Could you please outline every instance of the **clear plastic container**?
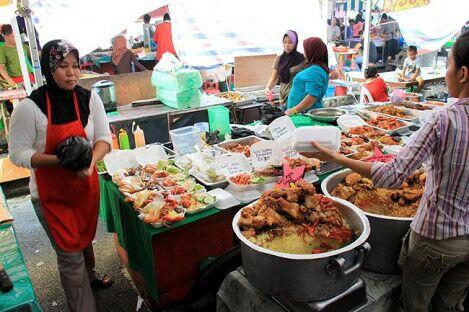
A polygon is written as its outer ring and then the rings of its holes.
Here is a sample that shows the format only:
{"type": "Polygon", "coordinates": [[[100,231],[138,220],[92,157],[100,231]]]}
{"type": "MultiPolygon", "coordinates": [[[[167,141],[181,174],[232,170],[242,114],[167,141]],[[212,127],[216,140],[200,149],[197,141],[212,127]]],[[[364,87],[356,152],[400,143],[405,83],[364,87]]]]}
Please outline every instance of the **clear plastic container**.
{"type": "Polygon", "coordinates": [[[219,137],[224,138],[226,134],[231,134],[229,115],[229,109],[223,106],[215,106],[207,108],[210,128],[210,132],[214,132],[215,130],[219,130],[219,137]]]}
{"type": "Polygon", "coordinates": [[[307,152],[312,153],[319,152],[311,145],[311,141],[314,141],[323,146],[334,151],[338,151],[340,149],[341,139],[341,134],[340,130],[336,127],[332,126],[311,126],[307,127],[302,127],[295,130],[292,137],[292,148],[298,152],[307,152]]]}
{"type": "Polygon", "coordinates": [[[195,151],[196,146],[200,147],[202,145],[201,136],[201,131],[193,126],[189,126],[185,127],[179,128],[170,131],[170,135],[176,154],[181,155],[189,154],[195,151]]]}

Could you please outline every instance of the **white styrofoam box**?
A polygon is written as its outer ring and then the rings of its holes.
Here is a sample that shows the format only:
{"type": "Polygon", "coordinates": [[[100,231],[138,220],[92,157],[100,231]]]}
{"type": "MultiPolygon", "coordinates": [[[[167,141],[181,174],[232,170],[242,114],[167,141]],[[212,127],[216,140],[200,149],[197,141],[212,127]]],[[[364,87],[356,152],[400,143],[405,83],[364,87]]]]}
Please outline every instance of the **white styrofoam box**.
{"type": "Polygon", "coordinates": [[[168,159],[168,156],[165,151],[162,145],[149,145],[147,146],[146,146],[134,149],[133,152],[139,165],[146,166],[144,165],[155,164],[160,160],[164,160],[168,159]]]}
{"type": "Polygon", "coordinates": [[[108,174],[112,176],[119,171],[125,169],[132,168],[138,166],[137,160],[132,150],[120,150],[113,153],[107,155],[103,158],[108,174]]]}
{"type": "Polygon", "coordinates": [[[215,205],[216,208],[221,210],[230,208],[236,206],[240,204],[240,201],[237,199],[230,193],[222,189],[218,188],[212,190],[208,192],[207,193],[217,198],[215,205]]]}
{"type": "Polygon", "coordinates": [[[336,127],[332,126],[309,126],[305,127],[297,128],[293,134],[292,139],[292,147],[298,152],[308,152],[312,153],[319,152],[311,145],[311,141],[314,141],[323,146],[329,149],[336,151],[340,150],[341,138],[341,134],[340,130],[336,127]]]}
{"type": "Polygon", "coordinates": [[[366,125],[366,123],[363,119],[356,115],[351,115],[348,114],[341,116],[337,119],[337,123],[342,130],[347,131],[351,128],[355,127],[360,126],[366,125]]]}

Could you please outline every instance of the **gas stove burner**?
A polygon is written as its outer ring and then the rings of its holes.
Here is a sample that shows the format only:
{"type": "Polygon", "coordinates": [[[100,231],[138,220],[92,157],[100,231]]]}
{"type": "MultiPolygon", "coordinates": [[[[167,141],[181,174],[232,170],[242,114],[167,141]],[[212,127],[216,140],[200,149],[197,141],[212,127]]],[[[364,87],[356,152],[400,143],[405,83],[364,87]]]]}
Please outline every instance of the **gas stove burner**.
{"type": "Polygon", "coordinates": [[[357,312],[367,305],[366,284],[360,277],[348,290],[332,298],[324,300],[311,302],[288,302],[278,298],[272,298],[278,303],[287,311],[304,312],[357,312]]]}

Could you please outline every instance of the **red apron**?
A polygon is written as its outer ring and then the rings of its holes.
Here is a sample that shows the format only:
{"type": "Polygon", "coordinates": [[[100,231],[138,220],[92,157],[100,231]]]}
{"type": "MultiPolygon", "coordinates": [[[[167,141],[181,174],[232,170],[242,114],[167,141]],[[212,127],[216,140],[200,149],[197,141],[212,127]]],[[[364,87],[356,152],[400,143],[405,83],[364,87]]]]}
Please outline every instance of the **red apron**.
{"type": "MultiPolygon", "coordinates": [[[[99,185],[97,171],[93,171],[92,175],[84,178],[79,177],[77,173],[58,167],[36,168],[35,174],[39,198],[47,224],[57,246],[61,249],[68,252],[79,252],[92,243],[96,231],[99,206],[99,185]]],[[[48,121],[45,154],[55,154],[57,145],[71,136],[87,137],[81,121],[76,95],[74,93],[74,104],[77,120],[65,124],[55,125],[51,123],[51,106],[49,97],[46,92],[47,111],[48,121]]]]}

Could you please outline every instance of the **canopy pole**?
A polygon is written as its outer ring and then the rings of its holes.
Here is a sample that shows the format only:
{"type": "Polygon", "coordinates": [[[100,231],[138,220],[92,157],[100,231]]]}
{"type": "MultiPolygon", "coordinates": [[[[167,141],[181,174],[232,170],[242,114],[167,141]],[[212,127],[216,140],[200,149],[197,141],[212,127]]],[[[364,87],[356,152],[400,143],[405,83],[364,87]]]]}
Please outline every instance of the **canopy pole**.
{"type": "Polygon", "coordinates": [[[31,11],[29,7],[29,0],[19,0],[17,6],[18,4],[18,14],[24,17],[27,33],[29,40],[29,45],[31,57],[31,62],[33,67],[36,85],[37,88],[41,87],[43,84],[42,74],[40,64],[39,51],[37,43],[36,33],[33,25],[31,11]]]}
{"type": "Polygon", "coordinates": [[[19,59],[21,69],[23,78],[23,82],[25,90],[28,95],[32,92],[31,82],[29,76],[29,74],[25,58],[26,57],[24,51],[20,33],[19,28],[16,17],[14,17],[11,22],[13,33],[15,40],[16,47],[19,59]]]}
{"type": "Polygon", "coordinates": [[[362,72],[366,71],[365,70],[368,66],[369,61],[370,39],[370,35],[371,13],[371,4],[372,0],[366,0],[365,22],[364,37],[364,50],[363,55],[362,72]]]}

